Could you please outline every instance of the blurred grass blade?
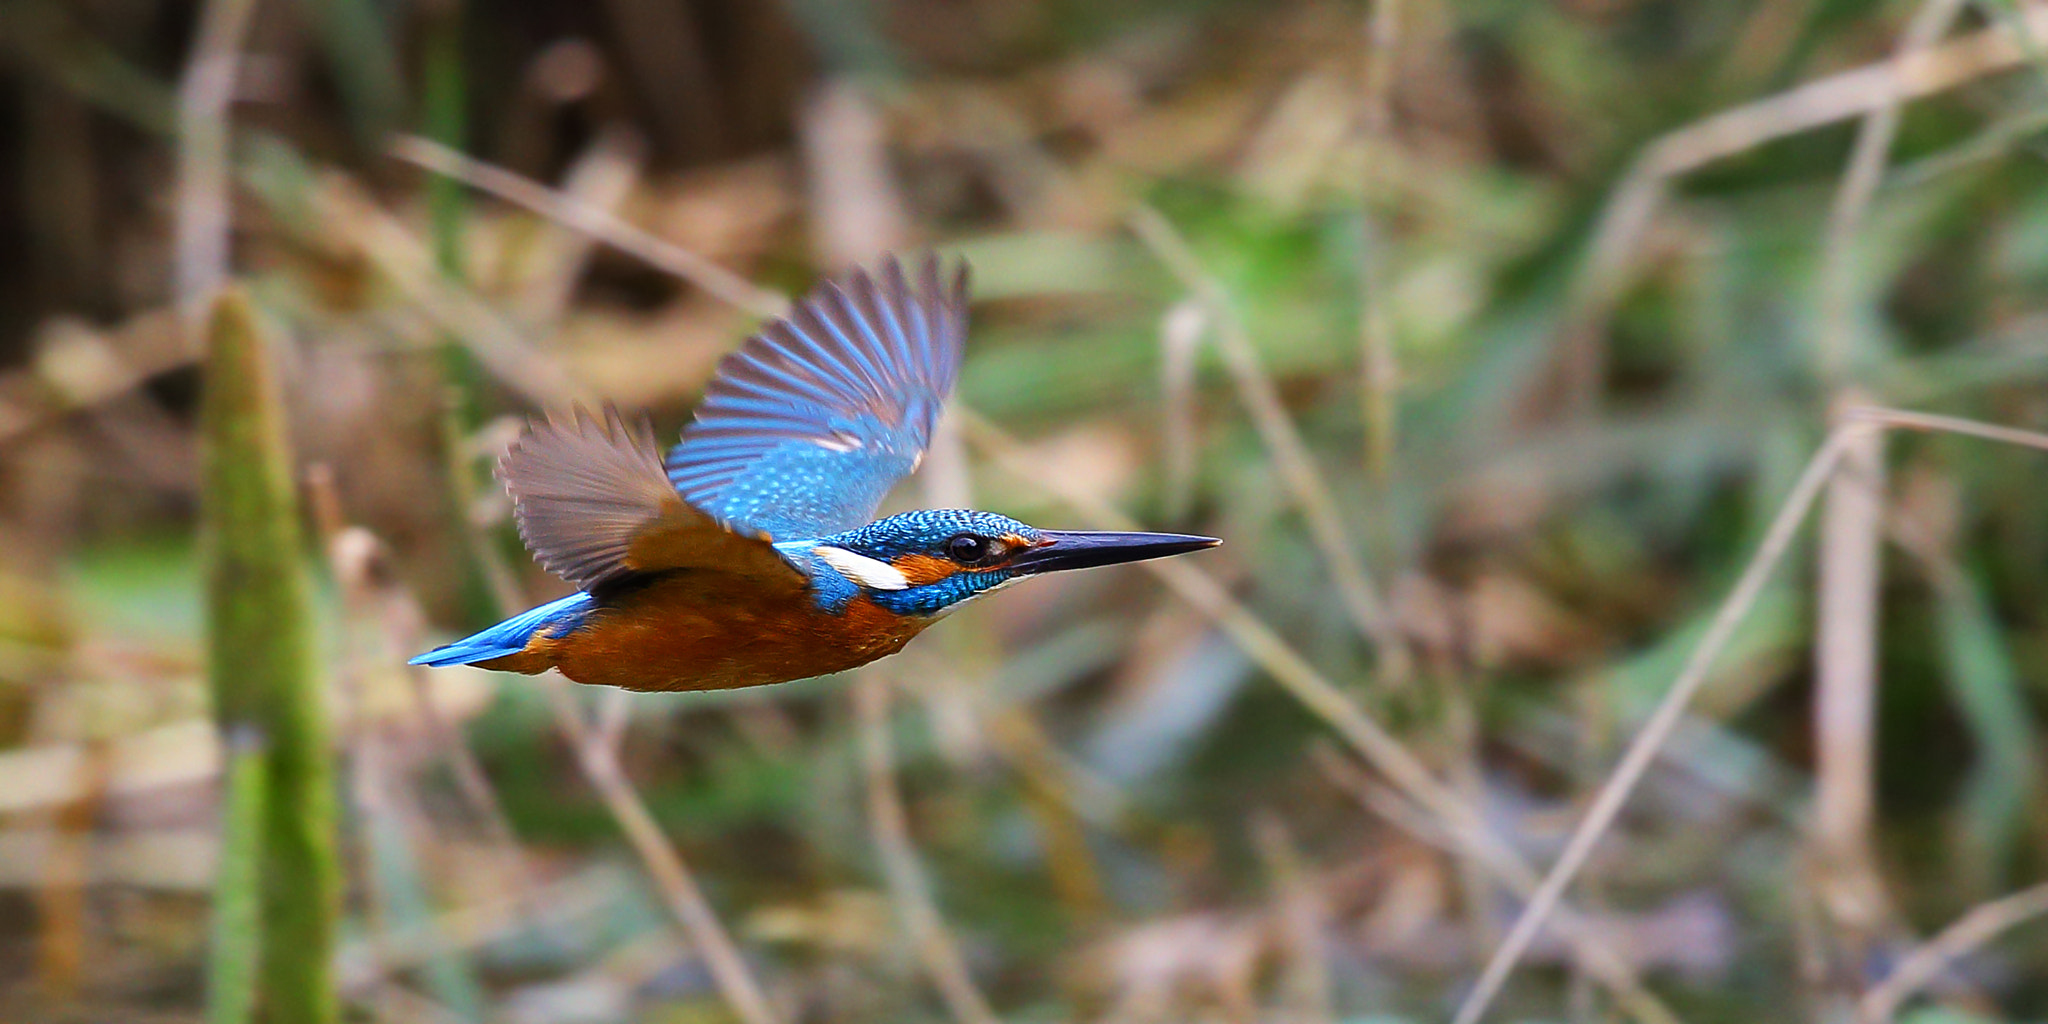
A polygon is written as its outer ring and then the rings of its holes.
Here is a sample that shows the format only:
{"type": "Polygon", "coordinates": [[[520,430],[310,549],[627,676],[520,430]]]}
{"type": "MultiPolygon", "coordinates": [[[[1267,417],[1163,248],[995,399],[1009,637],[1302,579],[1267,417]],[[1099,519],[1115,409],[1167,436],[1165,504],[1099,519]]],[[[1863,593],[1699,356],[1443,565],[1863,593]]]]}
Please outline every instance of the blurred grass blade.
{"type": "MultiPolygon", "coordinates": [[[[467,88],[461,43],[463,16],[461,0],[442,0],[422,6],[425,17],[422,100],[422,119],[425,136],[456,150],[464,149],[466,130],[465,107],[467,88]]],[[[459,182],[436,175],[427,181],[428,205],[432,223],[436,262],[444,273],[460,280],[465,269],[462,248],[467,209],[466,197],[459,182]]]]}
{"type": "Polygon", "coordinates": [[[253,729],[241,728],[227,736],[221,839],[207,969],[207,1024],[243,1024],[254,1019],[262,938],[261,864],[264,820],[268,812],[268,776],[264,746],[253,729]]]}
{"type": "Polygon", "coordinates": [[[316,673],[311,601],[282,404],[267,340],[247,297],[231,289],[215,304],[208,335],[202,427],[202,518],[207,572],[209,672],[217,719],[230,734],[246,728],[266,744],[261,872],[263,949],[260,985],[268,1019],[279,1024],[325,1024],[339,1019],[331,968],[339,895],[331,758],[316,673]]]}
{"type": "Polygon", "coordinates": [[[2011,858],[2022,836],[2029,799],[2036,787],[2033,727],[2011,652],[1979,586],[1968,572],[1958,571],[1936,592],[1942,657],[1955,702],[1978,753],[1965,782],[1962,812],[1967,855],[1986,871],[1981,877],[1996,882],[2011,858]]]}
{"type": "Polygon", "coordinates": [[[399,816],[388,812],[367,814],[360,823],[367,832],[374,865],[368,881],[375,886],[392,924],[399,933],[430,936],[419,974],[425,988],[453,1019],[481,1021],[484,993],[469,965],[442,929],[429,896],[420,860],[399,816]]]}
{"type": "Polygon", "coordinates": [[[358,141],[368,148],[374,148],[395,129],[405,100],[393,38],[379,5],[369,0],[301,0],[318,32],[358,141]]]}

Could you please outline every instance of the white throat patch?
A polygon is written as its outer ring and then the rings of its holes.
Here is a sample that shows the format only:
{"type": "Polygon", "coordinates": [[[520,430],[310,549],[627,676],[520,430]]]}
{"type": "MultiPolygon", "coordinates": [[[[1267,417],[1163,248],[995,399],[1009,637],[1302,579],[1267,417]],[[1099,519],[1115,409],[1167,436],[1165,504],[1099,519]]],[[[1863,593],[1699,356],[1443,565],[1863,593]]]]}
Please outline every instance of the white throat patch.
{"type": "Polygon", "coordinates": [[[887,563],[841,548],[821,545],[812,549],[813,553],[850,580],[869,589],[892,591],[908,589],[910,583],[903,573],[887,563]]]}

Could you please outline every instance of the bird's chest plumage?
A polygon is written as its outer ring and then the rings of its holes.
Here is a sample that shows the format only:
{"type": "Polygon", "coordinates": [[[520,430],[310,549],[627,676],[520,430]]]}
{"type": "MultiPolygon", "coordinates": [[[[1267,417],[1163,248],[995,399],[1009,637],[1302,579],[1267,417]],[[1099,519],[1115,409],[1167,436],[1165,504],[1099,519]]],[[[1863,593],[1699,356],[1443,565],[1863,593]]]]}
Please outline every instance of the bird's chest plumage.
{"type": "Polygon", "coordinates": [[[536,637],[527,653],[545,657],[573,681],[642,690],[709,690],[768,684],[844,671],[897,652],[932,620],[892,613],[859,595],[836,614],[820,608],[807,593],[794,592],[770,596],[740,592],[684,579],[658,582],[592,612],[580,628],[559,638],[536,637]]]}

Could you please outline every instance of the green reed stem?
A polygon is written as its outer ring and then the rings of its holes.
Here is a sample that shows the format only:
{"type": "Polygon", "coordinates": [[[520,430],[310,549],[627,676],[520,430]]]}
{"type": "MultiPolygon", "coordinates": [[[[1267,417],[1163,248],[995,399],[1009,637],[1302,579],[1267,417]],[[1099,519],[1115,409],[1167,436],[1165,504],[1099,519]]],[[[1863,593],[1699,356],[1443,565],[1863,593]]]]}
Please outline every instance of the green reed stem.
{"type": "Polygon", "coordinates": [[[264,820],[267,814],[268,776],[266,752],[258,734],[245,728],[224,737],[225,759],[221,850],[214,893],[211,941],[207,965],[207,1024],[244,1024],[254,1019],[263,936],[261,870],[264,820]]]}
{"type": "MultiPolygon", "coordinates": [[[[279,1024],[331,1024],[339,1018],[331,962],[341,901],[331,755],[314,655],[313,610],[283,408],[268,341],[246,296],[228,291],[215,304],[208,332],[202,430],[202,533],[208,579],[209,674],[217,719],[226,735],[261,750],[261,788],[260,839],[229,832],[229,846],[254,852],[261,868],[233,884],[261,885],[259,987],[266,1020],[279,1024]]],[[[228,958],[243,940],[239,937],[215,955],[228,958]]],[[[231,830],[247,808],[230,807],[231,830]]],[[[238,903],[215,908],[219,916],[239,911],[238,903]]]]}

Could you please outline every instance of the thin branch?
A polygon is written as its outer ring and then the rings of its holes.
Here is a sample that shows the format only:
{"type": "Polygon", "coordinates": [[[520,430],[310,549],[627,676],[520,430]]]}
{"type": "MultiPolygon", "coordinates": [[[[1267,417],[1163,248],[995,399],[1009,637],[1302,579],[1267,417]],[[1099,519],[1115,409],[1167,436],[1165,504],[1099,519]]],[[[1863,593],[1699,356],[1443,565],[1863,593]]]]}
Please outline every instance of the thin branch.
{"type": "Polygon", "coordinates": [[[1454,1024],[1476,1024],[1613,821],[1639,781],[1680,722],[1687,706],[1707,677],[1707,671],[1767,583],[1827,480],[1852,443],[1871,428],[1852,424],[1836,430],[1815,453],[1771,523],[1759,547],[1672,686],[1603,787],[1556,862],[1454,1017],[1454,1024]]]}
{"type": "Polygon", "coordinates": [[[390,150],[396,158],[456,180],[595,238],[687,281],[722,301],[765,317],[779,316],[788,309],[788,297],[754,284],[699,255],[634,226],[606,210],[496,166],[481,161],[429,139],[411,135],[399,137],[390,150]]]}
{"type": "Polygon", "coordinates": [[[2048,434],[2029,431],[1944,415],[1888,408],[1866,406],[1854,409],[1848,414],[1851,419],[1877,423],[1893,428],[1968,436],[2048,452],[2048,434]]]}
{"type": "Polygon", "coordinates": [[[1890,1020],[1901,1004],[1938,977],[1951,964],[2007,932],[2038,917],[2048,916],[2048,883],[2044,883],[1975,907],[1930,940],[1903,958],[1886,979],[1866,992],[1859,1006],[1861,1019],[1868,1024],[1890,1020]]]}
{"type": "Polygon", "coordinates": [[[852,686],[852,697],[860,726],[870,825],[892,897],[918,955],[951,1013],[962,1024],[997,1024],[997,1018],[973,982],[959,948],[938,909],[909,832],[904,807],[894,781],[893,753],[888,732],[889,683],[872,668],[852,686]]]}
{"type": "Polygon", "coordinates": [[[1217,281],[1205,272],[1189,245],[1174,226],[1154,209],[1141,204],[1129,216],[1133,231],[1196,299],[1208,308],[1222,354],[1243,402],[1285,483],[1308,522],[1314,541],[1323,554],[1341,599],[1359,630],[1373,641],[1383,672],[1393,680],[1406,679],[1413,663],[1399,630],[1352,542],[1351,533],[1269,375],[1264,370],[1242,322],[1217,281]]]}

